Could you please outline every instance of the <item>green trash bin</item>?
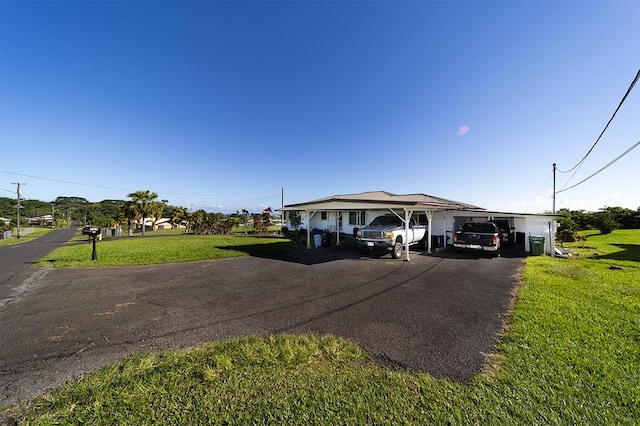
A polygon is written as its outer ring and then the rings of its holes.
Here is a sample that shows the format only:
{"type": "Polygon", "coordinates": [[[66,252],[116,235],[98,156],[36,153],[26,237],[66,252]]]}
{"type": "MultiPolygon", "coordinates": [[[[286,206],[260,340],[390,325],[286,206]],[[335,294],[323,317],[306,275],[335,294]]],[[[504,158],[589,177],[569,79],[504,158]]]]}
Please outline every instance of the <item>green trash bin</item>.
{"type": "Polygon", "coordinates": [[[544,254],[545,238],[546,237],[531,236],[529,237],[530,249],[530,254],[533,256],[540,256],[544,254]]]}

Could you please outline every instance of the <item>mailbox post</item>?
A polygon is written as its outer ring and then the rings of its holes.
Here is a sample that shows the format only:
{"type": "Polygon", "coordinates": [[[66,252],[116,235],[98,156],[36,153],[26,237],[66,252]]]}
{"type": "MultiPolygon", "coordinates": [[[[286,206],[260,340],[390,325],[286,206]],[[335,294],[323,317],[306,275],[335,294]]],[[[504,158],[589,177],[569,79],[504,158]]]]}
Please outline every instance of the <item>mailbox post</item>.
{"type": "Polygon", "coordinates": [[[92,261],[93,261],[97,260],[96,241],[97,237],[101,232],[101,227],[86,226],[82,228],[82,234],[84,235],[88,235],[92,240],[93,249],[92,250],[92,261]]]}

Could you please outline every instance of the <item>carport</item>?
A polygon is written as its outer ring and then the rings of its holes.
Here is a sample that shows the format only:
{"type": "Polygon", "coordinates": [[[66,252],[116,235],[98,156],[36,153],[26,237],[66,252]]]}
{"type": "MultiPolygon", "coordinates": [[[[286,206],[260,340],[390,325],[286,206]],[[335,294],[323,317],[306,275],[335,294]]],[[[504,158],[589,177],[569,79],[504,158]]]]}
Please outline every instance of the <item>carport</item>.
{"type": "MultiPolygon", "coordinates": [[[[465,211],[483,211],[480,207],[455,201],[423,194],[414,194],[400,195],[382,191],[355,194],[337,195],[303,203],[286,205],[280,209],[285,215],[285,223],[287,219],[287,212],[298,211],[303,213],[303,219],[306,223],[307,237],[307,248],[311,248],[310,242],[312,226],[322,229],[336,230],[337,236],[337,244],[340,245],[340,232],[345,232],[351,226],[350,234],[354,231],[355,225],[366,226],[371,220],[374,213],[389,212],[399,217],[404,225],[408,234],[410,218],[415,214],[424,213],[427,219],[427,252],[432,253],[432,224],[434,216],[438,211],[445,217],[448,210],[465,211]],[[345,212],[349,214],[349,225],[344,227],[343,220],[345,212]],[[319,212],[321,217],[317,219],[319,212]]],[[[409,243],[405,238],[405,260],[410,260],[409,243]]]]}
{"type": "Polygon", "coordinates": [[[555,236],[557,225],[556,220],[562,215],[554,214],[541,214],[523,213],[503,212],[483,210],[474,211],[469,209],[468,211],[458,212],[450,212],[453,220],[451,225],[453,230],[457,229],[466,221],[497,221],[501,220],[508,221],[511,226],[515,229],[515,241],[521,249],[526,252],[530,252],[530,247],[529,236],[545,237],[545,247],[544,252],[551,257],[555,252],[555,236]]]}
{"type": "MultiPolygon", "coordinates": [[[[427,221],[427,253],[432,253],[435,238],[439,242],[439,246],[445,247],[452,244],[453,235],[463,221],[468,220],[478,221],[499,219],[508,221],[514,228],[524,251],[530,251],[528,236],[545,236],[545,253],[552,256],[555,252],[554,235],[555,237],[557,214],[538,214],[501,212],[489,211],[483,208],[469,204],[424,194],[395,194],[384,191],[374,191],[355,194],[336,195],[307,202],[285,205],[280,210],[285,216],[285,224],[288,220],[288,212],[295,211],[301,212],[303,221],[307,234],[307,248],[311,248],[311,228],[336,232],[338,246],[340,242],[340,232],[351,234],[360,227],[368,225],[376,216],[390,212],[401,219],[408,233],[409,219],[415,214],[425,214],[427,221]]],[[[405,260],[410,260],[409,245],[405,240],[405,260]]]]}

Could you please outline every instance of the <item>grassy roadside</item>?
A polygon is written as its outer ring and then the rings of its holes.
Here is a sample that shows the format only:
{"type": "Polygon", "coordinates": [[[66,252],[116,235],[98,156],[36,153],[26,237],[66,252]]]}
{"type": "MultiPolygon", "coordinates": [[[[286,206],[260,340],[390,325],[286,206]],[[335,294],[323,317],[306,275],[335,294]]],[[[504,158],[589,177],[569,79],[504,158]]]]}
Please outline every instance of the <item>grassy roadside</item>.
{"type": "Polygon", "coordinates": [[[22,243],[33,240],[40,237],[45,235],[55,230],[51,228],[35,228],[34,232],[25,235],[21,235],[21,239],[14,236],[8,239],[4,239],[0,240],[0,246],[13,245],[22,243]]]}
{"type": "Polygon", "coordinates": [[[108,239],[96,242],[97,260],[92,262],[92,242],[86,237],[77,237],[73,239],[70,245],[58,248],[38,261],[36,267],[96,267],[129,266],[184,262],[235,257],[290,250],[292,246],[288,239],[267,237],[216,235],[203,236],[182,234],[140,238],[132,238],[108,239]]]}
{"type": "Polygon", "coordinates": [[[571,259],[531,257],[526,260],[522,285],[508,331],[499,344],[492,364],[470,384],[459,384],[418,373],[386,370],[372,362],[357,346],[333,336],[292,335],[244,338],[158,354],[138,354],[97,372],[76,383],[12,409],[12,414],[29,424],[435,424],[636,424],[640,403],[640,260],[637,256],[640,231],[616,232],[608,237],[595,235],[573,247],[582,257],[571,259]]]}

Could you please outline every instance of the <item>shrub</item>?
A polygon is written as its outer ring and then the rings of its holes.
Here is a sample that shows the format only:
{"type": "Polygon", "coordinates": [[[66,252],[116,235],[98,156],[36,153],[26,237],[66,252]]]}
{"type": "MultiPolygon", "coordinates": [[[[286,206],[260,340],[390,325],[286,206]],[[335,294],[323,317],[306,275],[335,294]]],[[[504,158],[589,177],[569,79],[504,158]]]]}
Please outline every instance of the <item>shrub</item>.
{"type": "Polygon", "coordinates": [[[569,216],[565,216],[565,217],[558,219],[559,225],[557,232],[557,239],[563,242],[572,242],[576,241],[576,235],[579,229],[579,225],[569,216]]]}
{"type": "Polygon", "coordinates": [[[616,221],[612,213],[608,211],[604,211],[597,214],[596,224],[598,228],[602,234],[609,234],[619,227],[619,225],[616,221]]]}

